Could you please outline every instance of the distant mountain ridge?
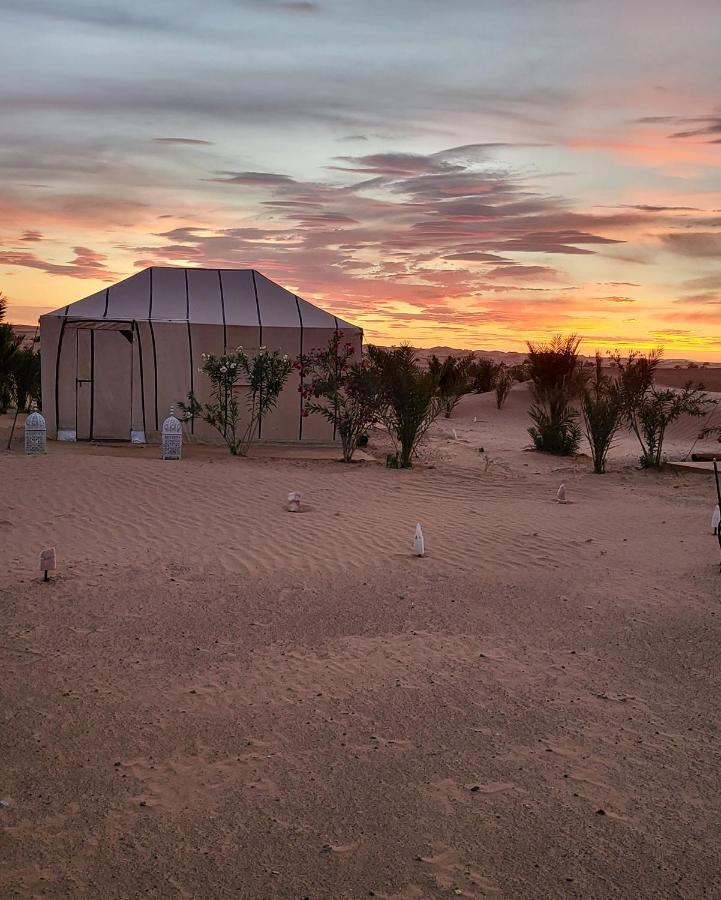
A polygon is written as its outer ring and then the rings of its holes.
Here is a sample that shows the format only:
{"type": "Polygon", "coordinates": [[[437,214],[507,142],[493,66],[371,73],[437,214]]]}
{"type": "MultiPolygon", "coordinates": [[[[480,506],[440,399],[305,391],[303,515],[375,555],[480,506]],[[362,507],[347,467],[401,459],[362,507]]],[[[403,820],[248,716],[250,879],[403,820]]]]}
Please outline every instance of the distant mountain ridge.
{"type": "MultiPolygon", "coordinates": [[[[524,361],[527,357],[527,353],[515,351],[487,350],[483,349],[460,349],[442,346],[427,348],[414,348],[420,359],[427,360],[430,356],[435,355],[442,360],[449,356],[462,356],[471,353],[476,356],[491,359],[495,362],[504,362],[508,365],[515,365],[524,361]]],[[[717,363],[711,363],[705,364],[700,362],[683,358],[664,358],[660,364],[660,368],[671,368],[676,366],[685,367],[691,366],[695,368],[705,365],[709,368],[719,368],[721,364],[717,363]]],[[[589,362],[595,360],[595,355],[588,355],[580,354],[582,360],[589,362]]]]}

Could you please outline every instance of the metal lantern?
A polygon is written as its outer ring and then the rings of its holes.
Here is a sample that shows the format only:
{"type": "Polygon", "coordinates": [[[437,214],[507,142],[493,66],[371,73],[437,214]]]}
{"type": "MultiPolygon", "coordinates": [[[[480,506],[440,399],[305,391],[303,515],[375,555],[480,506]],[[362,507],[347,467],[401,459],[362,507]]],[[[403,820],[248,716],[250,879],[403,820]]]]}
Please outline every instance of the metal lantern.
{"type": "Polygon", "coordinates": [[[162,425],[161,440],[161,453],[162,459],[180,459],[182,455],[182,424],[178,418],[174,415],[174,407],[171,406],[169,415],[164,421],[162,425]]]}
{"type": "Polygon", "coordinates": [[[33,401],[30,414],[27,417],[25,424],[24,445],[25,443],[25,453],[31,455],[46,453],[46,423],[44,418],[37,410],[36,405],[33,401]]]}

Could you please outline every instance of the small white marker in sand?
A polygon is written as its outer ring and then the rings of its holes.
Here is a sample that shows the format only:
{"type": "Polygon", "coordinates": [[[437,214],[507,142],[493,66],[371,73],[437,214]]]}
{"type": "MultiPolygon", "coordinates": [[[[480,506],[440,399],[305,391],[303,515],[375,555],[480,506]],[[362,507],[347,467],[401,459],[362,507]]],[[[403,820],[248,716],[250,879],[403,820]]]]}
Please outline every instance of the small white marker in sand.
{"type": "Polygon", "coordinates": [[[477,416],[474,416],[474,420],[473,418],[474,423],[477,423],[477,416]]]}
{"type": "Polygon", "coordinates": [[[44,574],[43,580],[48,582],[49,578],[48,572],[56,570],[56,551],[54,547],[42,551],[40,555],[40,569],[44,574]]]}
{"type": "Polygon", "coordinates": [[[721,508],[716,504],[712,517],[711,524],[713,533],[716,535],[721,524],[721,508]]]}
{"type": "Polygon", "coordinates": [[[300,511],[300,504],[302,497],[302,493],[295,491],[291,491],[288,495],[288,511],[292,512],[296,512],[300,511]]]}
{"type": "Polygon", "coordinates": [[[454,440],[458,441],[458,434],[456,430],[457,429],[452,429],[454,440]]]}
{"type": "Polygon", "coordinates": [[[415,531],[414,546],[414,556],[423,557],[425,553],[424,537],[420,523],[417,523],[415,531]]]}
{"type": "Polygon", "coordinates": [[[556,502],[565,504],[567,502],[565,485],[566,484],[562,483],[559,488],[557,493],[556,502]]]}

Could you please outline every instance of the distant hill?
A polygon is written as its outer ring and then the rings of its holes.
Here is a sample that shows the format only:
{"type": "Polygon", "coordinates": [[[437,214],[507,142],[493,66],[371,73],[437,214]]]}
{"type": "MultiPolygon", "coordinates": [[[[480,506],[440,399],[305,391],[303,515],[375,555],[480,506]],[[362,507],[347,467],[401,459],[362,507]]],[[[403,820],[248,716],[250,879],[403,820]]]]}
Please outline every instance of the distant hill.
{"type": "MultiPolygon", "coordinates": [[[[526,352],[477,349],[461,349],[444,346],[438,346],[430,348],[416,348],[417,355],[421,360],[426,360],[435,354],[441,361],[449,356],[462,356],[471,353],[477,356],[491,359],[496,362],[504,362],[508,365],[515,365],[524,361],[527,357],[526,352]]],[[[685,368],[689,367],[693,370],[701,370],[706,364],[687,359],[673,358],[663,358],[659,368],[685,368]]],[[[581,359],[590,362],[594,360],[595,356],[581,354],[581,359]]],[[[718,364],[710,363],[708,368],[719,368],[718,364]]]]}

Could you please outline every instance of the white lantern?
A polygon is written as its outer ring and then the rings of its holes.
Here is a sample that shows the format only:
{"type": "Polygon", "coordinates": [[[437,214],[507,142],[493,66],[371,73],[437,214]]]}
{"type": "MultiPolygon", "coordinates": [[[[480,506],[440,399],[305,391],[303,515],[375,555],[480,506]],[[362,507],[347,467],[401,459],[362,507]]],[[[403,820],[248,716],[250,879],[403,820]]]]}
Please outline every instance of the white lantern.
{"type": "Polygon", "coordinates": [[[182,454],[182,425],[180,421],[174,414],[174,407],[170,406],[170,414],[164,421],[162,425],[161,440],[161,453],[162,459],[180,459],[182,454]]]}
{"type": "Polygon", "coordinates": [[[31,455],[46,453],[46,423],[44,418],[37,410],[35,402],[32,402],[31,411],[26,420],[24,437],[25,453],[31,455]]]}

